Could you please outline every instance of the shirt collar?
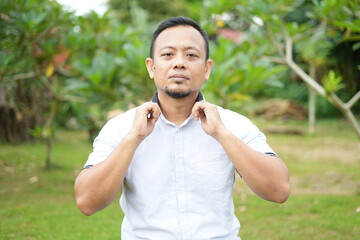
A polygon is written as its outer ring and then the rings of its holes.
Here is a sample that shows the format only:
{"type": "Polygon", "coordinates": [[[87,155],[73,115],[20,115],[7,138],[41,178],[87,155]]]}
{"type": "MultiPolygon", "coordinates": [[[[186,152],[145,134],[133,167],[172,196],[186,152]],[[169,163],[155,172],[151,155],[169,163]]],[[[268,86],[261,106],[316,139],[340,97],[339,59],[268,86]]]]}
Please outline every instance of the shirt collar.
{"type": "MultiPolygon", "coordinates": [[[[158,94],[158,92],[155,92],[154,96],[153,94],[152,102],[157,103],[159,103],[158,94]]],[[[197,95],[196,102],[198,102],[204,100],[204,99],[203,95],[199,92],[198,97],[197,95]]]]}

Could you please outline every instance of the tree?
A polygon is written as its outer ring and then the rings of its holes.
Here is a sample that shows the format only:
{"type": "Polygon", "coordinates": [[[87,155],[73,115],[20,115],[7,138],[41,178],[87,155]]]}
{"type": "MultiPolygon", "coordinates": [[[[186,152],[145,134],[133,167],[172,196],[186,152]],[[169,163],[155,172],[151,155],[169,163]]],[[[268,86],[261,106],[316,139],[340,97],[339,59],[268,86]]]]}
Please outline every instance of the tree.
{"type": "Polygon", "coordinates": [[[73,52],[69,58],[68,62],[71,66],[71,76],[67,80],[72,87],[84,98],[85,102],[81,104],[82,108],[79,108],[75,103],[72,107],[77,109],[77,119],[89,127],[91,137],[99,130],[100,126],[106,119],[106,112],[116,109],[128,109],[129,105],[138,104],[150,99],[154,91],[153,86],[147,72],[145,65],[145,60],[149,53],[150,42],[140,40],[140,37],[150,39],[150,35],[146,13],[138,9],[133,13],[139,16],[137,23],[132,26],[123,24],[112,18],[110,13],[100,16],[93,12],[86,16],[79,18],[77,24],[78,30],[69,37],[69,41],[73,52]]]}
{"type": "Polygon", "coordinates": [[[179,1],[174,1],[170,2],[166,0],[154,0],[150,1],[130,0],[109,0],[108,2],[109,8],[113,10],[114,15],[121,21],[127,23],[133,22],[136,17],[131,13],[133,8],[140,8],[146,10],[149,14],[149,20],[153,22],[158,22],[163,20],[168,17],[176,16],[181,15],[188,15],[188,11],[186,7],[186,1],[183,0],[179,1]]]}
{"type": "Polygon", "coordinates": [[[0,42],[1,46],[0,61],[0,141],[12,142],[29,139],[34,136],[44,139],[47,147],[46,160],[46,166],[50,167],[52,163],[51,153],[54,131],[59,124],[66,124],[67,118],[74,117],[87,128],[92,137],[99,130],[99,122],[104,122],[108,111],[116,108],[127,109],[130,104],[136,104],[149,99],[153,93],[144,62],[148,54],[149,42],[140,40],[139,36],[144,35],[149,39],[146,13],[142,11],[134,12],[138,16],[142,14],[135,27],[130,27],[110,18],[108,12],[103,15],[99,15],[94,12],[78,17],[70,12],[66,12],[56,1],[46,0],[17,0],[13,1],[8,0],[1,2],[0,42]],[[17,123],[8,127],[13,122],[17,123]]]}
{"type": "Polygon", "coordinates": [[[264,88],[268,86],[278,86],[282,84],[274,77],[287,69],[283,66],[275,66],[271,63],[260,59],[256,59],[252,53],[253,49],[250,43],[244,41],[240,46],[231,41],[219,36],[216,41],[216,43],[211,43],[211,57],[215,63],[211,74],[210,80],[205,82],[203,90],[210,99],[210,100],[220,102],[222,106],[226,108],[237,109],[243,106],[243,104],[248,102],[264,88]]]}
{"type": "Polygon", "coordinates": [[[327,65],[320,77],[323,82],[319,83],[305,71],[309,69],[309,65],[318,67],[313,63],[322,59],[329,58],[329,50],[333,49],[341,43],[351,41],[353,41],[354,51],[358,49],[359,45],[359,18],[357,9],[358,7],[356,0],[347,1],[343,0],[337,1],[329,0],[308,2],[307,6],[311,11],[305,12],[306,16],[300,21],[293,21],[290,17],[297,12],[298,7],[305,1],[293,1],[283,0],[279,1],[271,0],[263,0],[259,1],[251,0],[246,1],[218,1],[213,7],[212,2],[207,1],[208,8],[219,15],[227,13],[231,15],[241,16],[247,22],[241,26],[246,26],[247,33],[258,50],[256,54],[260,57],[279,64],[283,64],[287,66],[292,70],[312,89],[321,96],[327,99],[344,114],[360,139],[360,129],[359,124],[351,110],[354,105],[360,98],[360,90],[346,103],[337,96],[336,92],[344,86],[341,80],[343,79],[335,69],[331,69],[331,65],[327,65]]]}
{"type": "Polygon", "coordinates": [[[24,126],[21,133],[16,136],[3,125],[0,132],[7,134],[1,138],[10,142],[29,139],[28,133],[30,128],[33,134],[40,136],[44,139],[47,145],[46,164],[48,168],[51,164],[51,150],[55,116],[60,104],[70,100],[60,87],[63,83],[56,71],[57,67],[61,68],[68,55],[66,48],[66,34],[72,27],[73,14],[62,11],[61,5],[55,1],[43,0],[39,1],[33,0],[22,1],[18,0],[5,0],[0,3],[1,20],[0,43],[1,48],[0,59],[0,90],[4,96],[2,105],[5,110],[1,116],[2,121],[22,121],[24,126]],[[15,114],[6,114],[11,112],[15,114]]]}

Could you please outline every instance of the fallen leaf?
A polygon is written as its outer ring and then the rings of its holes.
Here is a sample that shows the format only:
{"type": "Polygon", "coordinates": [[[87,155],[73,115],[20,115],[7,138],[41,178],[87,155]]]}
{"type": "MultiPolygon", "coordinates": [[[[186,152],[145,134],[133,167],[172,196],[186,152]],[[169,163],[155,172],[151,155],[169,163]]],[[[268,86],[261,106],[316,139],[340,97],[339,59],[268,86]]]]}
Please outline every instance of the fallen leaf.
{"type": "Polygon", "coordinates": [[[6,167],[4,168],[5,172],[12,173],[10,174],[14,173],[14,168],[10,167],[6,167]]]}
{"type": "Polygon", "coordinates": [[[34,176],[30,178],[28,179],[30,180],[28,180],[30,184],[32,184],[38,182],[39,179],[38,176],[34,176]]]}

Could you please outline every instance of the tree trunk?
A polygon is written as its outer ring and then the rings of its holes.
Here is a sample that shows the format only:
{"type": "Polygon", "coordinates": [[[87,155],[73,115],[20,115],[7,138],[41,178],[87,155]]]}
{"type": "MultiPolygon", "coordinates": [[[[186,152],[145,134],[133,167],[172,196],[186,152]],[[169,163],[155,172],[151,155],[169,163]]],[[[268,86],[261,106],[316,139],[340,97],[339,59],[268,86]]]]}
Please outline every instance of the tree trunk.
{"type": "Polygon", "coordinates": [[[52,139],[53,138],[49,137],[45,140],[46,142],[46,159],[45,168],[49,169],[50,168],[52,167],[52,139]]]}
{"type": "Polygon", "coordinates": [[[46,152],[45,167],[47,168],[51,168],[52,166],[52,148],[53,134],[54,128],[53,130],[53,125],[57,111],[59,103],[58,100],[54,99],[52,102],[51,106],[50,113],[45,124],[42,135],[45,140],[46,144],[46,152]]]}
{"type": "Polygon", "coordinates": [[[31,140],[32,138],[30,134],[26,125],[26,118],[27,117],[22,114],[15,111],[15,109],[5,106],[0,106],[0,142],[5,143],[9,143],[14,144],[23,142],[31,140]]]}
{"type": "Polygon", "coordinates": [[[309,87],[309,98],[308,121],[308,129],[311,134],[315,133],[316,112],[316,93],[313,89],[309,87]]]}
{"type": "MultiPolygon", "coordinates": [[[[308,87],[309,91],[309,100],[308,119],[308,127],[309,133],[313,134],[315,131],[316,113],[316,92],[310,87],[308,87]]],[[[311,78],[312,77],[315,81],[316,79],[316,69],[314,65],[310,65],[309,73],[311,78]]]]}

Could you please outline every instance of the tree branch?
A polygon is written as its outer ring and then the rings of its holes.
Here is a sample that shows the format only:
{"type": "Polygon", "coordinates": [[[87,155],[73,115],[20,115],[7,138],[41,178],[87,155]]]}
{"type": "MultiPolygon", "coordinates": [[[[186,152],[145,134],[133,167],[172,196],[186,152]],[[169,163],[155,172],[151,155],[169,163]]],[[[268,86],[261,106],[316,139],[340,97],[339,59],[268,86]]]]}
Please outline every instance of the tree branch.
{"type": "Polygon", "coordinates": [[[11,77],[12,76],[8,77],[4,77],[7,78],[12,78],[14,81],[19,80],[33,78],[37,76],[37,73],[35,72],[30,72],[28,73],[23,73],[15,75],[11,77]]]}
{"type": "Polygon", "coordinates": [[[261,58],[270,62],[281,64],[286,64],[286,60],[285,62],[282,58],[278,57],[264,56],[261,58]]]}
{"type": "Polygon", "coordinates": [[[293,49],[293,46],[292,39],[288,36],[285,37],[286,41],[286,45],[285,56],[287,62],[292,61],[293,57],[292,53],[293,49]]]}
{"type": "Polygon", "coordinates": [[[270,28],[266,22],[264,22],[264,25],[265,33],[266,31],[271,43],[275,49],[281,57],[284,57],[284,52],[282,51],[283,47],[275,40],[274,35],[270,28]]]}
{"type": "Polygon", "coordinates": [[[314,33],[315,29],[310,29],[309,31],[297,34],[293,36],[293,38],[294,42],[299,41],[305,38],[314,33]]]}
{"type": "Polygon", "coordinates": [[[359,91],[345,104],[348,109],[350,109],[360,98],[360,91],[359,91]]]}
{"type": "Polygon", "coordinates": [[[324,97],[326,96],[326,93],[323,87],[319,84],[313,79],[295,63],[292,58],[292,41],[290,37],[287,37],[286,40],[286,56],[285,61],[292,70],[297,74],[313,89],[319,94],[324,97]]]}
{"type": "Polygon", "coordinates": [[[74,77],[75,75],[74,73],[68,70],[61,66],[57,66],[56,69],[56,71],[63,75],[67,77],[74,77]]]}
{"type": "MultiPolygon", "coordinates": [[[[347,119],[348,120],[350,121],[351,125],[359,138],[360,140],[360,126],[354,115],[350,109],[351,108],[347,108],[346,104],[344,104],[342,100],[334,93],[332,92],[330,95],[331,99],[335,106],[337,106],[339,110],[341,110],[347,119]]],[[[360,94],[359,93],[360,91],[347,103],[348,105],[351,100],[351,104],[353,99],[357,100],[358,99],[360,94]]]]}
{"type": "Polygon", "coordinates": [[[308,31],[297,34],[292,37],[293,41],[295,42],[301,40],[318,31],[326,27],[326,22],[323,21],[322,23],[315,28],[310,28],[308,31]]]}

